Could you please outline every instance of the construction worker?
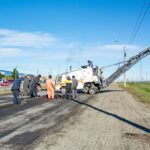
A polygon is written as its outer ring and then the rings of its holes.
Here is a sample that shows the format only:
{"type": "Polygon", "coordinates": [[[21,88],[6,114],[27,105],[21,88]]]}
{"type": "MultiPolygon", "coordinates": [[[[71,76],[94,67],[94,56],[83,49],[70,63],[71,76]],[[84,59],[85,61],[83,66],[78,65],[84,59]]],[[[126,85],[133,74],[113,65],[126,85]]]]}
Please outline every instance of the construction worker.
{"type": "Polygon", "coordinates": [[[77,92],[78,80],[74,77],[76,76],[72,76],[72,97],[75,98],[77,97],[77,92]]]}
{"type": "Polygon", "coordinates": [[[23,84],[23,95],[25,96],[29,96],[29,80],[28,76],[25,76],[23,84]]]}
{"type": "Polygon", "coordinates": [[[99,79],[102,86],[103,84],[103,73],[102,69],[99,69],[99,79]]]}
{"type": "Polygon", "coordinates": [[[29,93],[30,97],[33,97],[33,88],[34,76],[30,76],[29,81],[29,93]]]}
{"type": "Polygon", "coordinates": [[[37,97],[38,95],[37,96],[38,90],[38,85],[42,90],[42,87],[40,83],[40,81],[41,75],[39,75],[36,77],[33,76],[31,80],[30,88],[31,90],[29,91],[31,91],[30,95],[32,96],[30,97],[37,97]]]}
{"type": "Polygon", "coordinates": [[[55,87],[54,82],[51,75],[49,75],[49,79],[47,80],[46,81],[46,86],[48,98],[50,101],[50,99],[54,99],[54,91],[55,87]]]}
{"type": "Polygon", "coordinates": [[[86,62],[88,62],[88,66],[92,68],[93,68],[93,62],[89,60],[86,62]]]}
{"type": "Polygon", "coordinates": [[[11,90],[13,94],[14,100],[14,105],[17,106],[15,105],[20,105],[21,104],[21,100],[20,95],[21,97],[20,92],[20,88],[21,84],[24,79],[23,77],[21,78],[15,79],[12,85],[11,90]]]}
{"type": "Polygon", "coordinates": [[[66,87],[65,85],[66,89],[65,94],[65,97],[66,99],[70,100],[71,96],[72,88],[72,81],[70,77],[71,76],[67,76],[67,80],[65,80],[66,87]]]}

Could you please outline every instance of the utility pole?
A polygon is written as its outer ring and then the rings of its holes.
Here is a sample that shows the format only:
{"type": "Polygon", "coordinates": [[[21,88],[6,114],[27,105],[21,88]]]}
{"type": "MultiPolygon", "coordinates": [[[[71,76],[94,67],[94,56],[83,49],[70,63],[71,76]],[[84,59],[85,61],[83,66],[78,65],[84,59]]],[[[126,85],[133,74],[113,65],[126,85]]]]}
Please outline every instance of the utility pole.
{"type": "Polygon", "coordinates": [[[147,71],[146,74],[146,83],[148,80],[147,75],[147,71]]]}
{"type": "MultiPolygon", "coordinates": [[[[125,66],[126,53],[126,47],[124,45],[124,52],[123,50],[124,56],[124,64],[125,66]]],[[[126,87],[126,77],[125,68],[124,71],[124,87],[126,87]]]]}
{"type": "Polygon", "coordinates": [[[49,71],[49,75],[52,75],[52,68],[50,68],[49,71]]]}
{"type": "Polygon", "coordinates": [[[72,66],[70,66],[69,70],[70,68],[70,73],[72,70],[72,66]]]}
{"type": "Polygon", "coordinates": [[[140,59],[140,81],[142,84],[142,61],[140,59]]]}
{"type": "Polygon", "coordinates": [[[38,65],[37,67],[37,77],[38,75],[38,65]]]}
{"type": "Polygon", "coordinates": [[[60,63],[59,61],[57,65],[59,66],[57,66],[58,70],[58,75],[60,72],[60,63]]]}

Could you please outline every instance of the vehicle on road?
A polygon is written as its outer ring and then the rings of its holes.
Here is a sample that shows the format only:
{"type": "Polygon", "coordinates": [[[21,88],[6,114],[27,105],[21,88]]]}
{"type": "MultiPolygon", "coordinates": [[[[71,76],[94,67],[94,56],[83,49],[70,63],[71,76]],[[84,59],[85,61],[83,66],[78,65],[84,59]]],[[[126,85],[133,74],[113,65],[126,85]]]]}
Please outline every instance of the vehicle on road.
{"type": "Polygon", "coordinates": [[[100,90],[109,86],[109,85],[117,79],[123,74],[127,71],[142,59],[150,54],[150,47],[142,51],[138,54],[134,56],[127,60],[128,61],[123,62],[124,64],[120,67],[111,75],[110,75],[107,79],[103,80],[102,73],[102,68],[98,68],[98,66],[94,67],[93,68],[93,64],[91,65],[86,65],[82,66],[80,70],[67,72],[59,75],[57,75],[55,82],[56,88],[55,86],[56,91],[60,91],[64,93],[65,86],[64,82],[68,76],[72,77],[74,75],[78,81],[79,84],[78,85],[77,89],[83,90],[85,93],[94,94],[97,92],[102,91],[100,90]]]}
{"type": "Polygon", "coordinates": [[[12,84],[14,80],[7,80],[2,82],[1,81],[0,86],[8,86],[12,85],[12,84]]]}
{"type": "Polygon", "coordinates": [[[58,75],[56,78],[55,82],[56,88],[55,86],[56,90],[59,90],[64,91],[65,87],[65,84],[63,83],[66,79],[67,76],[71,76],[69,77],[75,76],[75,77],[78,81],[78,85],[77,89],[80,90],[84,90],[86,94],[87,93],[93,94],[93,92],[95,92],[99,90],[99,85],[102,84],[100,79],[102,78],[101,69],[100,71],[96,65],[96,67],[92,67],[87,65],[83,65],[85,66],[81,66],[81,69],[75,71],[69,72],[62,74],[58,75]]]}

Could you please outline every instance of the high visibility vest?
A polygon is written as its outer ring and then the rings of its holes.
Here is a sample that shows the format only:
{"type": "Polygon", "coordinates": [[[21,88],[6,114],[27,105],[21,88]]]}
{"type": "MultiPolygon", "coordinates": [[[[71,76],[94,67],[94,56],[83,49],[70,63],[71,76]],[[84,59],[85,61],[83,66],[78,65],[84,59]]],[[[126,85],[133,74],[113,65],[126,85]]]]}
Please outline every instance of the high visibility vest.
{"type": "Polygon", "coordinates": [[[61,87],[66,86],[67,83],[71,83],[72,85],[72,80],[66,80],[68,79],[65,80],[61,83],[61,87]]]}

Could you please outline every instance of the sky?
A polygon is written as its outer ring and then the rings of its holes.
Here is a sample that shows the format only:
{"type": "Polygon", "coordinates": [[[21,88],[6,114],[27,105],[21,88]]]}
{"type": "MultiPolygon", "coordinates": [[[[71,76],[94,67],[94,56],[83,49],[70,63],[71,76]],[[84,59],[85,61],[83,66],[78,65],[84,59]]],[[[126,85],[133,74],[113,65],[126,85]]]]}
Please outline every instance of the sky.
{"type": "MultiPolygon", "coordinates": [[[[102,67],[122,61],[123,61],[123,50],[125,45],[127,52],[127,59],[148,47],[150,47],[150,8],[148,11],[132,44],[132,46],[129,41],[140,12],[143,4],[147,5],[150,0],[0,0],[0,70],[12,70],[15,66],[20,72],[24,73],[37,74],[37,71],[43,75],[53,74],[54,75],[68,71],[69,71],[69,66],[72,66],[73,70],[79,69],[82,65],[87,64],[87,60],[92,60],[95,65],[102,67]]],[[[140,80],[141,76],[140,71],[142,65],[142,76],[143,80],[147,78],[150,80],[150,71],[149,67],[150,61],[150,56],[148,56],[127,72],[127,79],[132,80],[140,80]]],[[[104,77],[107,77],[116,70],[118,66],[104,69],[104,77]]]]}

